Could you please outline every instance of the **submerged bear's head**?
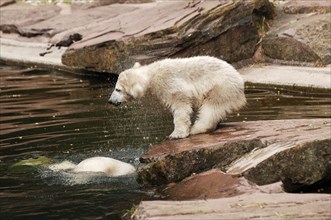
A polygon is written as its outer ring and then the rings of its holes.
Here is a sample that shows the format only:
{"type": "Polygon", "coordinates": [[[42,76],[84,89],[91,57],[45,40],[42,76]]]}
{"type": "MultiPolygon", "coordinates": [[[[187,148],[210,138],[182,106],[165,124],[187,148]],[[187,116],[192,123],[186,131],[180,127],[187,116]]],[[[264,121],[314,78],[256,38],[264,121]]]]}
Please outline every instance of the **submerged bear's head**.
{"type": "Polygon", "coordinates": [[[139,63],[135,63],[135,65],[130,69],[124,71],[120,73],[118,80],[115,86],[115,88],[110,97],[108,101],[109,103],[117,106],[124,102],[125,102],[129,101],[133,99],[140,98],[144,93],[145,84],[144,86],[144,80],[140,80],[142,79],[142,77],[139,70],[140,65],[139,63]]]}

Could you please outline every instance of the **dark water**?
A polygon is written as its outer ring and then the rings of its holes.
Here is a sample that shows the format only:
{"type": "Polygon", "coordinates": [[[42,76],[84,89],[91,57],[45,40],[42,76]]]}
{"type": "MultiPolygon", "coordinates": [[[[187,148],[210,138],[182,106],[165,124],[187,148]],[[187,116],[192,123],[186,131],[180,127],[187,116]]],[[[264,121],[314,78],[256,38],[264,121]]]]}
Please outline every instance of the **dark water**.
{"type": "MultiPolygon", "coordinates": [[[[64,173],[51,171],[46,168],[24,171],[11,170],[10,166],[19,161],[35,157],[44,156],[60,161],[69,160],[77,163],[82,160],[94,156],[107,156],[127,162],[137,166],[139,157],[153,144],[161,141],[172,132],[172,117],[165,109],[149,98],[119,107],[114,107],[107,104],[107,100],[116,79],[103,77],[76,75],[56,71],[44,70],[32,70],[1,66],[0,71],[1,76],[0,95],[1,110],[0,115],[0,219],[20,218],[35,219],[60,219],[64,218],[89,219],[103,218],[118,219],[129,209],[142,200],[159,199],[152,189],[146,189],[137,184],[134,175],[121,177],[94,176],[90,178],[69,175],[64,173]]],[[[248,105],[244,110],[237,114],[230,115],[226,121],[232,121],[331,117],[331,104],[330,95],[326,93],[314,92],[305,93],[277,88],[266,89],[261,87],[255,88],[251,86],[247,91],[248,105]]]]}

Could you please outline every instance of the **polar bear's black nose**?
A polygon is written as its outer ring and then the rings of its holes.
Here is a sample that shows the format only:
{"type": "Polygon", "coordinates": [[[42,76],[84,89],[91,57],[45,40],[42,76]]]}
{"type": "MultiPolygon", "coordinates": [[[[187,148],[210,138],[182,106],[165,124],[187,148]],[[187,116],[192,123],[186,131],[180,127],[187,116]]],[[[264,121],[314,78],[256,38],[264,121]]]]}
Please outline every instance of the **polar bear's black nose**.
{"type": "Polygon", "coordinates": [[[117,101],[108,100],[108,103],[113,105],[118,106],[122,103],[117,101]]]}

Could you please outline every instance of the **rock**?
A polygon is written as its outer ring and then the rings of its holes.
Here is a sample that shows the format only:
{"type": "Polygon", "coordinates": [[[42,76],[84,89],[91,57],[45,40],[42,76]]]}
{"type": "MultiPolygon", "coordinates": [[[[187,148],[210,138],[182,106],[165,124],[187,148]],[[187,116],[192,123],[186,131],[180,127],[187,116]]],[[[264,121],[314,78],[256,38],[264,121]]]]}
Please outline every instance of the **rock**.
{"type": "Polygon", "coordinates": [[[223,172],[218,169],[213,169],[199,174],[193,175],[176,184],[170,184],[163,192],[166,196],[167,199],[176,200],[208,199],[215,198],[222,198],[233,197],[238,195],[265,192],[271,193],[280,192],[284,192],[281,188],[280,183],[270,185],[263,187],[259,187],[253,184],[251,184],[244,178],[237,178],[223,172]]]}
{"type": "MultiPolygon", "coordinates": [[[[84,68],[96,71],[104,71],[118,73],[131,66],[137,61],[146,64],[165,57],[179,57],[199,55],[211,55],[222,58],[230,62],[234,62],[251,58],[254,54],[259,37],[256,24],[256,17],[267,16],[272,12],[272,7],[268,0],[250,0],[194,1],[180,0],[178,1],[159,1],[141,4],[110,4],[115,1],[99,1],[92,4],[82,5],[42,5],[36,6],[26,5],[2,7],[0,15],[0,28],[2,37],[18,39],[24,41],[34,41],[50,43],[55,45],[75,34],[82,36],[82,40],[76,42],[71,45],[66,43],[69,49],[62,57],[62,63],[72,68],[84,68]]],[[[132,1],[137,2],[145,2],[145,0],[132,1]]]]}
{"type": "Polygon", "coordinates": [[[16,3],[16,0],[0,0],[0,7],[2,7],[12,4],[16,3]]]}
{"type": "MultiPolygon", "coordinates": [[[[322,63],[322,64],[326,65],[331,63],[331,49],[330,45],[331,33],[331,26],[330,13],[322,14],[308,14],[288,15],[283,13],[281,8],[278,8],[277,13],[277,19],[271,22],[271,28],[262,41],[262,52],[266,56],[264,60],[268,62],[298,65],[314,65],[322,63]]],[[[300,1],[300,4],[304,4],[305,1],[300,1]]],[[[263,61],[263,57],[259,59],[263,61]]]]}
{"type": "Polygon", "coordinates": [[[223,169],[232,162],[238,159],[255,148],[263,147],[262,142],[253,138],[250,138],[246,140],[228,141],[222,140],[221,135],[197,135],[187,139],[174,141],[167,141],[155,146],[143,156],[140,160],[142,164],[147,163],[147,164],[138,170],[138,177],[137,181],[145,184],[160,185],[173,182],[177,182],[189,176],[194,173],[199,173],[210,169],[216,166],[223,169]]]}
{"type": "Polygon", "coordinates": [[[136,61],[146,64],[165,57],[181,57],[199,55],[211,55],[222,58],[230,62],[234,62],[253,57],[255,46],[259,39],[254,19],[254,15],[260,15],[259,10],[267,11],[269,1],[264,0],[232,1],[225,0],[223,1],[164,1],[153,3],[125,6],[121,5],[123,13],[88,27],[90,35],[83,35],[83,40],[71,45],[63,56],[62,61],[65,65],[82,68],[91,68],[96,70],[117,73],[132,66],[136,61]]]}
{"type": "Polygon", "coordinates": [[[84,5],[82,6],[84,9],[89,8],[98,7],[107,5],[114,4],[131,3],[129,4],[136,3],[147,3],[156,1],[154,0],[95,0],[90,3],[84,3],[84,5]]]}
{"type": "Polygon", "coordinates": [[[61,62],[61,56],[64,52],[67,49],[63,47],[60,49],[54,47],[51,49],[48,44],[44,43],[26,42],[22,42],[4,38],[1,38],[1,60],[11,65],[17,65],[17,64],[25,66],[37,66],[43,68],[53,69],[54,68],[66,71],[74,72],[74,69],[64,66],[61,62]]]}
{"type": "Polygon", "coordinates": [[[132,216],[136,220],[142,219],[146,220],[153,219],[163,220],[170,219],[174,220],[191,219],[234,219],[232,220],[246,219],[314,219],[318,220],[323,219],[330,219],[331,217],[330,207],[331,199],[330,195],[320,194],[297,194],[275,193],[277,194],[253,193],[255,194],[241,195],[229,198],[204,200],[184,201],[142,201],[132,216]]]}
{"type": "Polygon", "coordinates": [[[327,0],[304,0],[306,1],[298,0],[291,0],[286,3],[285,2],[284,9],[283,9],[285,13],[292,14],[311,13],[315,12],[320,13],[325,13],[330,12],[331,5],[331,1],[327,0]]]}
{"type": "Polygon", "coordinates": [[[26,5],[19,7],[9,6],[1,9],[0,18],[0,30],[4,33],[15,33],[27,38],[43,35],[46,37],[49,37],[52,30],[52,28],[48,26],[38,26],[34,27],[33,25],[37,23],[38,24],[43,22],[41,21],[47,20],[53,17],[57,17],[61,10],[59,7],[51,4],[52,5],[48,5],[32,6],[26,5]]]}
{"type": "Polygon", "coordinates": [[[177,182],[195,173],[199,173],[205,171],[214,167],[218,167],[232,175],[243,175],[250,180],[260,185],[273,183],[280,180],[291,179],[290,183],[309,185],[321,180],[330,178],[330,166],[328,161],[331,161],[330,134],[331,119],[300,119],[298,120],[284,120],[262,121],[239,123],[227,123],[221,128],[212,133],[192,136],[182,140],[171,140],[155,145],[141,157],[141,166],[138,170],[138,181],[141,183],[158,185],[173,182],[177,182]],[[252,154],[246,154],[254,150],[252,154]]]}
{"type": "Polygon", "coordinates": [[[266,65],[253,65],[240,69],[239,71],[244,79],[245,81],[245,86],[247,87],[249,83],[258,84],[269,85],[269,87],[276,85],[278,85],[284,88],[294,89],[298,87],[302,89],[305,88],[304,91],[310,93],[317,92],[313,89],[319,88],[324,89],[324,91],[330,90],[331,86],[330,67],[308,67],[288,66],[266,65]]]}
{"type": "Polygon", "coordinates": [[[319,56],[308,46],[301,42],[292,38],[288,37],[266,37],[262,42],[262,47],[264,51],[264,54],[269,57],[274,59],[278,59],[288,61],[311,62],[316,62],[320,60],[319,56]]]}
{"type": "MultiPolygon", "coordinates": [[[[299,25],[294,36],[297,39],[309,46],[321,59],[323,64],[331,64],[331,48],[330,44],[331,36],[331,18],[330,20],[331,14],[329,13],[327,14],[317,15],[308,20],[308,18],[306,24],[299,25]]],[[[305,23],[305,20],[301,21],[305,23]]]]}
{"type": "Polygon", "coordinates": [[[325,139],[307,142],[278,142],[270,145],[265,148],[257,150],[235,162],[227,171],[228,174],[235,175],[242,175],[249,180],[259,185],[263,185],[273,183],[282,180],[287,189],[294,188],[290,185],[311,185],[321,180],[327,179],[331,178],[331,166],[329,162],[331,158],[330,137],[325,137],[325,139]]]}
{"type": "Polygon", "coordinates": [[[59,42],[54,45],[58,47],[60,48],[63,47],[68,47],[75,42],[80,40],[82,39],[82,35],[78,34],[79,33],[74,33],[74,34],[67,36],[66,36],[59,42]]]}

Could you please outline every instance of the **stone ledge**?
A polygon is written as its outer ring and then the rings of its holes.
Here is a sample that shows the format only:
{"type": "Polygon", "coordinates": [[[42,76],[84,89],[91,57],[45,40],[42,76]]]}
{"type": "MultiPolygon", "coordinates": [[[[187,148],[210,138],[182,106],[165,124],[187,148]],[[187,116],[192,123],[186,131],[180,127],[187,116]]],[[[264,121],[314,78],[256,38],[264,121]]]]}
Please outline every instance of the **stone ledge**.
{"type": "MultiPolygon", "coordinates": [[[[230,173],[235,171],[233,163],[242,157],[241,161],[250,156],[248,153],[255,149],[258,152],[263,152],[262,148],[267,147],[275,149],[273,152],[265,152],[253,158],[257,163],[255,167],[259,168],[259,164],[269,163],[278,170],[269,169],[265,170],[275,176],[266,182],[261,183],[258,178],[258,174],[249,174],[259,169],[252,169],[249,173],[244,169],[240,172],[232,173],[235,175],[243,174],[260,184],[265,184],[278,181],[284,177],[286,179],[291,179],[293,183],[297,182],[303,184],[311,184],[325,178],[330,178],[330,168],[329,161],[331,161],[330,132],[331,119],[301,119],[293,120],[256,121],[252,122],[230,123],[224,124],[223,127],[210,134],[197,135],[181,140],[171,140],[155,145],[140,158],[142,164],[138,171],[138,182],[146,184],[160,185],[172,182],[177,182],[189,176],[194,173],[199,173],[215,167],[217,167],[224,171],[230,169],[230,173]],[[287,175],[275,175],[280,173],[285,174],[286,168],[293,166],[297,163],[296,168],[300,168],[303,162],[306,167],[302,167],[302,173],[296,173],[289,170],[287,175]],[[316,176],[311,178],[314,171],[316,171],[316,176]],[[278,155],[281,151],[284,157],[278,155]],[[316,168],[310,169],[310,166],[316,168]]],[[[249,164],[241,166],[245,168],[250,166],[249,164]]]]}

